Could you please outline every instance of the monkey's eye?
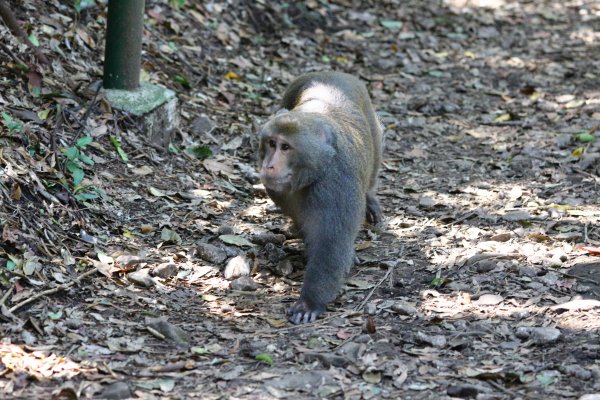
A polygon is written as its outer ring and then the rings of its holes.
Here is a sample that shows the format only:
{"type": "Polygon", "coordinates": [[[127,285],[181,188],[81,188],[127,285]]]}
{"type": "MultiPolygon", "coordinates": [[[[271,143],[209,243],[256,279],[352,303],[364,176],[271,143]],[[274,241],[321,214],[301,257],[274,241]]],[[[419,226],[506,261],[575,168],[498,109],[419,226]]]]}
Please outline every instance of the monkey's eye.
{"type": "Polygon", "coordinates": [[[290,149],[290,145],[286,143],[283,143],[281,146],[281,150],[284,151],[288,151],[290,149]]]}
{"type": "Polygon", "coordinates": [[[272,148],[275,148],[276,147],[276,143],[275,140],[272,139],[268,141],[268,146],[272,148]]]}

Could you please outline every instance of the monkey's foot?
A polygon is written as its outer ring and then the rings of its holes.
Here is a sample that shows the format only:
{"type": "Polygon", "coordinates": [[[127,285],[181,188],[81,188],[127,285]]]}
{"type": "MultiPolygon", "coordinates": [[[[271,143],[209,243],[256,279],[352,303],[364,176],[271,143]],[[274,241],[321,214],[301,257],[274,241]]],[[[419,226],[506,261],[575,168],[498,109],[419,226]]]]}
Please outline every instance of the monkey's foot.
{"type": "Polygon", "coordinates": [[[317,317],[325,311],[325,306],[319,307],[309,307],[305,300],[299,299],[288,311],[287,313],[289,317],[288,320],[294,324],[308,323],[313,322],[317,319],[317,317]]]}
{"type": "Polygon", "coordinates": [[[368,222],[371,223],[376,224],[380,222],[382,218],[382,212],[380,204],[378,200],[374,194],[368,193],[366,197],[366,217],[368,222]]]}

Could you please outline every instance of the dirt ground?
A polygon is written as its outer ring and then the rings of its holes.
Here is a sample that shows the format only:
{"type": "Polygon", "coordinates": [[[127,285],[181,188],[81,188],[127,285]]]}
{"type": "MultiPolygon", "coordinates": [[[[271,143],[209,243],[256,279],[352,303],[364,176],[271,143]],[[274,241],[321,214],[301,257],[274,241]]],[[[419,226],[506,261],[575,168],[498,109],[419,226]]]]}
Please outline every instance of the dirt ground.
{"type": "Polygon", "coordinates": [[[0,23],[0,290],[0,389],[3,398],[277,399],[290,398],[375,399],[600,399],[600,133],[600,2],[587,0],[303,1],[146,1],[142,79],[176,91],[182,122],[167,152],[142,136],[139,121],[111,107],[96,88],[101,81],[106,11],[103,2],[77,13],[69,1],[15,0],[7,3],[50,62],[44,65],[0,23]],[[339,297],[315,323],[295,326],[286,321],[285,311],[297,298],[303,275],[302,243],[290,234],[289,221],[277,211],[259,183],[256,171],[256,130],[276,109],[286,85],[300,73],[332,69],[353,73],[366,82],[385,130],[385,148],[378,193],[386,218],[377,226],[364,225],[355,246],[359,260],[339,297]],[[250,276],[228,275],[246,269],[250,276]]]}

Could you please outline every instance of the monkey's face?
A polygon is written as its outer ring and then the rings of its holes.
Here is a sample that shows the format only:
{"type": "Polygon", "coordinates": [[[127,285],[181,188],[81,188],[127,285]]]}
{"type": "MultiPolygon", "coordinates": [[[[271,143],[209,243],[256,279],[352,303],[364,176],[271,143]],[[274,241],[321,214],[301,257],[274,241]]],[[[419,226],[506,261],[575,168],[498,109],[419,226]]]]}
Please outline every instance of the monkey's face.
{"type": "Polygon", "coordinates": [[[294,149],[291,144],[280,135],[274,134],[270,135],[266,134],[261,136],[259,152],[260,162],[260,178],[265,187],[275,192],[288,192],[292,190],[292,182],[293,174],[292,161],[294,158],[294,149]]]}

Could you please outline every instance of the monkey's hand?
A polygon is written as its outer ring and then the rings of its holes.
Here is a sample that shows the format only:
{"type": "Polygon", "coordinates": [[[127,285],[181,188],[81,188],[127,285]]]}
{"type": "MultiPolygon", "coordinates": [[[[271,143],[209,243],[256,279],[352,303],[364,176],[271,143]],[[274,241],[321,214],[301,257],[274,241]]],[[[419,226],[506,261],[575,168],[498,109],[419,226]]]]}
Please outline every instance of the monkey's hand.
{"type": "Polygon", "coordinates": [[[295,324],[307,323],[314,322],[320,314],[324,312],[326,307],[325,305],[319,306],[309,306],[307,302],[301,298],[288,310],[289,321],[295,324]]]}

